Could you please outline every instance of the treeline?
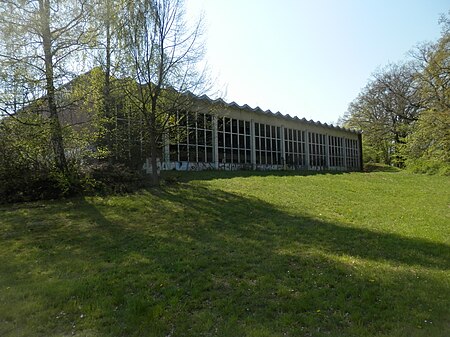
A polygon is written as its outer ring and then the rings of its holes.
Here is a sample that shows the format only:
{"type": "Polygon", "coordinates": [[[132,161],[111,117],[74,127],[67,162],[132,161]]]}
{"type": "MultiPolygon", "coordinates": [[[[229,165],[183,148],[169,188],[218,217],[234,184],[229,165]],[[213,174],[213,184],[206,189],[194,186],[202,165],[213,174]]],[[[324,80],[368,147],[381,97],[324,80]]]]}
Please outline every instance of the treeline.
{"type": "Polygon", "coordinates": [[[187,109],[191,103],[187,92],[200,93],[208,89],[208,81],[205,71],[198,66],[203,54],[201,18],[191,24],[186,20],[183,0],[30,0],[26,1],[4,0],[0,7],[0,202],[59,197],[83,191],[125,191],[144,184],[159,184],[157,159],[160,155],[162,139],[178,122],[174,117],[176,111],[187,109]],[[140,176],[146,158],[151,158],[152,175],[146,177],[140,176]]]}
{"type": "Polygon", "coordinates": [[[344,120],[344,125],[351,128],[362,130],[363,134],[363,152],[365,162],[382,163],[408,169],[414,172],[450,175],[450,16],[442,16],[440,20],[442,31],[441,37],[437,41],[419,45],[410,52],[407,60],[397,64],[389,64],[372,75],[371,79],[358,96],[350,105],[344,120]]]}

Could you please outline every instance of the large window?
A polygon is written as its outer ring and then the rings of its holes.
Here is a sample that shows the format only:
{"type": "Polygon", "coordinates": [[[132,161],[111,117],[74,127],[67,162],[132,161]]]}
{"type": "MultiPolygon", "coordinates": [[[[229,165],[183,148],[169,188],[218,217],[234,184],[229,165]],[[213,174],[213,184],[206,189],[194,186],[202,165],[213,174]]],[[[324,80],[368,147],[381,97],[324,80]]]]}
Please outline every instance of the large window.
{"type": "Polygon", "coordinates": [[[248,121],[239,120],[226,117],[218,117],[218,145],[219,163],[236,163],[247,164],[251,163],[251,159],[250,122],[248,121]]]}
{"type": "Polygon", "coordinates": [[[344,157],[344,139],[340,137],[330,136],[329,137],[329,149],[330,167],[341,168],[345,166],[344,157]]]}
{"type": "Polygon", "coordinates": [[[305,155],[305,132],[303,131],[285,128],[284,132],[286,164],[288,165],[301,166],[306,166],[305,155]]]}
{"type": "Polygon", "coordinates": [[[206,162],[213,162],[213,146],[212,116],[204,113],[191,113],[181,112],[177,114],[178,127],[172,132],[171,131],[170,160],[173,161],[206,162]]]}
{"type": "Polygon", "coordinates": [[[309,144],[309,148],[310,166],[312,169],[321,170],[326,168],[326,152],[325,135],[317,133],[310,132],[308,135],[309,144]]]}
{"type": "Polygon", "coordinates": [[[256,164],[266,164],[270,165],[277,164],[282,164],[281,159],[281,127],[272,126],[267,124],[255,123],[255,144],[256,160],[256,164]]]}
{"type": "Polygon", "coordinates": [[[353,169],[355,170],[360,169],[359,164],[359,154],[358,141],[356,140],[349,139],[345,139],[346,157],[347,165],[347,169],[353,169]]]}

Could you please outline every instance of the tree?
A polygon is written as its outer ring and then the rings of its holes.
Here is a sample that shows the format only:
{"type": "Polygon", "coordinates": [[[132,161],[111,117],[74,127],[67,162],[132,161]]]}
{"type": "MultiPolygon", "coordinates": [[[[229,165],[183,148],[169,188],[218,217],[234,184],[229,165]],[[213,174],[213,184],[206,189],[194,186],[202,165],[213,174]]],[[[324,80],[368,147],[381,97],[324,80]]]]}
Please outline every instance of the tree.
{"type": "Polygon", "coordinates": [[[16,118],[20,118],[20,112],[26,109],[32,109],[35,113],[45,116],[44,123],[48,123],[50,130],[50,141],[55,166],[62,174],[68,174],[68,166],[64,144],[63,129],[61,118],[61,92],[56,91],[80,72],[81,64],[80,54],[92,40],[93,32],[88,29],[88,20],[91,6],[89,0],[3,0],[0,9],[0,107],[2,114],[16,118]]]}
{"type": "Polygon", "coordinates": [[[161,149],[163,142],[163,138],[174,121],[174,115],[176,111],[186,109],[189,101],[187,92],[197,92],[204,89],[207,84],[205,72],[199,70],[199,63],[204,53],[201,42],[202,32],[202,19],[198,20],[194,26],[188,26],[185,19],[184,4],[182,0],[145,0],[138,2],[128,1],[122,13],[121,35],[124,40],[124,47],[127,56],[124,71],[125,75],[133,79],[136,84],[133,90],[126,91],[142,116],[148,132],[149,148],[152,172],[152,183],[157,184],[159,180],[157,166],[157,157],[161,155],[161,149]]]}
{"type": "Polygon", "coordinates": [[[391,64],[373,75],[371,80],[354,101],[350,104],[346,119],[346,126],[363,130],[364,143],[373,157],[371,159],[390,164],[402,165],[401,149],[413,123],[417,120],[422,107],[421,97],[418,93],[419,89],[414,69],[408,64],[391,64]]]}
{"type": "Polygon", "coordinates": [[[450,175],[450,17],[442,16],[441,21],[443,28],[441,38],[435,43],[422,44],[412,54],[416,62],[417,76],[420,86],[420,94],[424,102],[424,109],[408,138],[406,150],[408,158],[407,164],[415,171],[432,172],[440,171],[450,175]]]}

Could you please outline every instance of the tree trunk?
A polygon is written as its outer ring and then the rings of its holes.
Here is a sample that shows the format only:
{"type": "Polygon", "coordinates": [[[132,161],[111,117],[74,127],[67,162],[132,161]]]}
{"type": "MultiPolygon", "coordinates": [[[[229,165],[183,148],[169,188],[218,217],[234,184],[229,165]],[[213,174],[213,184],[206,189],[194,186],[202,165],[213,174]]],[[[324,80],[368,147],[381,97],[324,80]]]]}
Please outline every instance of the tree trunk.
{"type": "Polygon", "coordinates": [[[50,28],[50,7],[49,0],[39,0],[39,10],[41,22],[41,29],[44,53],[45,65],[46,87],[47,94],[46,98],[48,106],[51,131],[51,142],[56,166],[61,173],[68,174],[68,167],[64,149],[63,140],[62,129],[58,114],[55,98],[54,75],[53,69],[52,38],[50,28]]]}
{"type": "MultiPolygon", "coordinates": [[[[106,38],[106,42],[105,51],[106,55],[104,85],[104,110],[105,116],[107,120],[106,129],[106,134],[104,140],[106,147],[111,151],[113,147],[112,142],[113,125],[111,119],[112,119],[111,88],[111,21],[111,5],[110,0],[107,0],[106,5],[106,17],[105,22],[106,38]]],[[[117,156],[116,152],[114,155],[109,157],[110,161],[117,156]]]]}
{"type": "Polygon", "coordinates": [[[157,147],[157,133],[156,118],[156,114],[157,98],[153,97],[152,102],[151,110],[149,118],[150,118],[150,142],[151,164],[152,171],[151,176],[151,182],[153,186],[159,185],[159,177],[157,163],[158,150],[157,147]]]}

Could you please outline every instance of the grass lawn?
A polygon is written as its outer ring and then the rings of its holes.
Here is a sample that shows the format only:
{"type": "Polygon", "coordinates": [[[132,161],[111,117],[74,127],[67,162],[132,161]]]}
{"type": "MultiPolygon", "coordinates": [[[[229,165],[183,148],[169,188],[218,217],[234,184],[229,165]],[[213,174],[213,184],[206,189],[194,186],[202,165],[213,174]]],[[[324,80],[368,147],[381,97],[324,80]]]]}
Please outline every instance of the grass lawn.
{"type": "Polygon", "coordinates": [[[387,172],[303,175],[294,173],[204,172],[181,175],[183,182],[126,196],[91,197],[2,206],[0,210],[0,336],[318,336],[450,336],[450,178],[387,172]]]}

